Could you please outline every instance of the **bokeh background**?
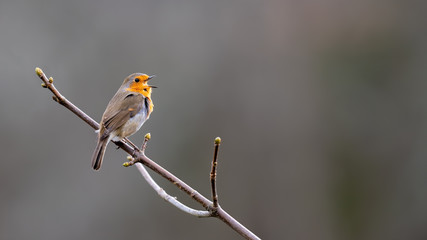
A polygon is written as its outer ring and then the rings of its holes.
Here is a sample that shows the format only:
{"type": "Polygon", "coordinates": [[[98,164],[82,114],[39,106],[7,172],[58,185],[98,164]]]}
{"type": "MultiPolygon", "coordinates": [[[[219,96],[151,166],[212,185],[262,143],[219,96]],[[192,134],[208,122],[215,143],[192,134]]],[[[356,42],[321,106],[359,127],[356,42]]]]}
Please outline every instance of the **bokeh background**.
{"type": "MultiPolygon", "coordinates": [[[[198,219],[181,212],[159,198],[134,168],[122,168],[127,154],[110,146],[102,170],[96,173],[89,165],[96,138],[94,131],[69,111],[51,100],[51,93],[41,87],[33,69],[40,66],[48,76],[53,76],[57,87],[65,97],[98,121],[109,101],[127,75],[136,71],[158,75],[152,83],[160,87],[153,92],[155,110],[150,119],[132,140],[140,145],[146,132],[153,134],[146,154],[206,196],[210,197],[209,176],[214,137],[220,136],[223,140],[219,157],[218,188],[221,205],[262,239],[427,239],[427,26],[426,3],[422,1],[389,1],[381,0],[341,1],[328,0],[314,1],[233,0],[229,1],[83,1],[1,0],[0,5],[0,165],[0,239],[241,239],[237,234],[217,219],[198,219]]],[[[153,175],[168,192],[194,207],[199,207],[169,183],[153,175]]]]}

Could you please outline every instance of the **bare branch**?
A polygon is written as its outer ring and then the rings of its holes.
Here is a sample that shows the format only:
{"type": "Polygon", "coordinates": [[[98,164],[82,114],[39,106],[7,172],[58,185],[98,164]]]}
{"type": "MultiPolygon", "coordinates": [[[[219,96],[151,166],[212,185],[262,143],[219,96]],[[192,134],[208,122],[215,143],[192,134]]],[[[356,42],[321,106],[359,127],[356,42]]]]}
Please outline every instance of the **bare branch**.
{"type": "MultiPolygon", "coordinates": [[[[112,142],[115,144],[133,157],[135,162],[140,162],[174,184],[181,190],[189,195],[194,200],[201,204],[206,209],[209,211],[211,216],[219,218],[239,234],[247,239],[261,239],[236,220],[219,206],[214,207],[212,202],[192,188],[184,182],[147,157],[142,151],[135,151],[135,148],[122,141],[117,142],[112,142]]],[[[48,79],[40,68],[36,68],[36,72],[39,77],[43,81],[42,86],[49,89],[54,94],[53,99],[71,111],[88,124],[95,129],[99,129],[99,124],[60,94],[53,84],[53,78],[48,79]]],[[[130,140],[126,139],[126,141],[134,145],[130,140]]]]}

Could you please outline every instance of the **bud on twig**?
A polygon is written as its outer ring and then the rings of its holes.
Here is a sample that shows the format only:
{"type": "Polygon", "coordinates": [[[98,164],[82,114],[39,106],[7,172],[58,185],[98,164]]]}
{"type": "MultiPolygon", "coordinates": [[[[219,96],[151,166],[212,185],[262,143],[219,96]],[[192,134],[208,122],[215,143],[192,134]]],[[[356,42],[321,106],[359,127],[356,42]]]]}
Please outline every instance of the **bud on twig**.
{"type": "Polygon", "coordinates": [[[40,77],[43,75],[43,71],[38,67],[36,67],[35,70],[36,74],[40,77]]]}

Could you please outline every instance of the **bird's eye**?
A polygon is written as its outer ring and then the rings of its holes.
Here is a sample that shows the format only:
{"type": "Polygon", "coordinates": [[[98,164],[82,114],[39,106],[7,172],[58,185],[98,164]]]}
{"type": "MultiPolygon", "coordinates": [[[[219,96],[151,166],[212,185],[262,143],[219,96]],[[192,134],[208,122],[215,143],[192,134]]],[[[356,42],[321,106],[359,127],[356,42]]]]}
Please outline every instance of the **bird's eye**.
{"type": "Polygon", "coordinates": [[[148,91],[146,88],[143,90],[147,92],[148,91]]]}
{"type": "Polygon", "coordinates": [[[137,78],[136,77],[135,82],[139,82],[140,80],[141,79],[137,78]]]}

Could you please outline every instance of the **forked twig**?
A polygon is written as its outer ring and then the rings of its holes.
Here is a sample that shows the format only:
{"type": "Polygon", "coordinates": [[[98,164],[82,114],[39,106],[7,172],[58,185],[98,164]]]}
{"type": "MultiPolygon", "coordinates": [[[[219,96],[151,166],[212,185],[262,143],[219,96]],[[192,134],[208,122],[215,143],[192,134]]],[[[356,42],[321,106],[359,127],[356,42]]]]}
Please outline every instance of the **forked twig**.
{"type": "MultiPolygon", "coordinates": [[[[133,160],[143,176],[146,171],[139,162],[143,164],[178,187],[179,189],[188,194],[191,198],[199,203],[209,212],[209,216],[219,218],[246,239],[261,239],[254,234],[225,211],[216,203],[216,205],[178,178],[147,157],[143,151],[135,151],[133,147],[130,146],[122,141],[117,142],[112,142],[132,156],[133,160]]],[[[42,81],[42,86],[49,89],[54,94],[53,99],[71,111],[88,124],[95,129],[99,129],[99,124],[59,93],[53,84],[53,78],[48,79],[40,68],[36,68],[36,72],[42,81]]],[[[215,172],[213,184],[212,186],[212,174],[211,177],[211,187],[213,186],[212,192],[215,192],[213,200],[217,202],[215,181],[216,171],[216,165],[214,169],[211,170],[215,172]]],[[[159,190],[160,191],[155,190],[160,194],[163,194],[161,188],[156,184],[159,190]]],[[[166,194],[168,199],[175,199],[166,194]]],[[[167,200],[170,202],[174,202],[174,200],[167,200]]],[[[150,186],[154,182],[152,179],[150,186]]],[[[130,142],[132,141],[128,140],[126,141],[130,142]]]]}
{"type": "MultiPolygon", "coordinates": [[[[145,168],[140,162],[136,162],[131,155],[127,157],[129,161],[122,164],[126,167],[130,166],[135,165],[139,171],[144,178],[149,184],[158,194],[163,199],[182,211],[197,217],[211,217],[211,212],[207,211],[197,210],[189,207],[179,201],[178,201],[176,197],[171,196],[154,181],[148,172],[145,168]]],[[[148,142],[151,138],[151,134],[147,133],[144,138],[144,140],[141,148],[141,152],[145,155],[145,151],[148,142]]]]}

